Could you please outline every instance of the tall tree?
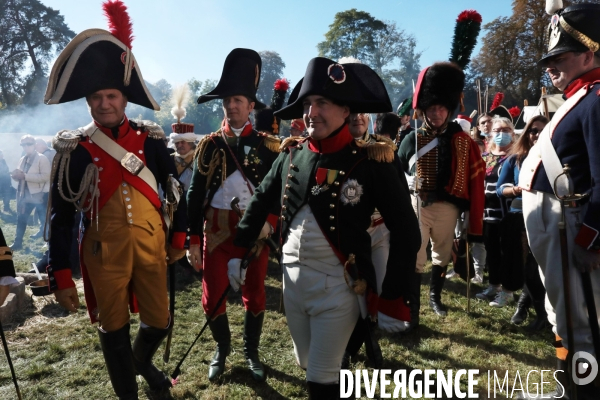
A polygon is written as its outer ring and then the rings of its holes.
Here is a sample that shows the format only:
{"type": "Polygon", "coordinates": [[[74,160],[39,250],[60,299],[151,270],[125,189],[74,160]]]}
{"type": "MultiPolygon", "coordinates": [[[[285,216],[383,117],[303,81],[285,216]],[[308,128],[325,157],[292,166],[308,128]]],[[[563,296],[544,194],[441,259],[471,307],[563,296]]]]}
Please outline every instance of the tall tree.
{"type": "Polygon", "coordinates": [[[398,27],[395,22],[378,20],[366,12],[354,9],[336,13],[334,20],[325,36],[325,40],[317,45],[319,55],[337,60],[343,57],[353,57],[368,65],[379,74],[385,84],[393,104],[397,104],[404,98],[410,95],[412,88],[412,80],[417,78],[420,68],[419,62],[421,53],[416,51],[416,41],[414,37],[398,27]]]}
{"type": "Polygon", "coordinates": [[[269,106],[273,92],[273,86],[276,80],[283,77],[283,70],[286,66],[279,53],[272,51],[260,51],[259,54],[262,60],[261,77],[257,94],[258,99],[269,106]]]}
{"type": "Polygon", "coordinates": [[[24,97],[23,101],[30,104],[41,103],[43,99],[43,90],[45,86],[48,64],[53,58],[75,35],[64,22],[63,16],[56,10],[45,6],[38,0],[4,0],[0,7],[1,17],[0,30],[2,31],[0,65],[0,89],[2,89],[2,99],[9,104],[14,102],[15,90],[24,97]],[[25,71],[30,62],[31,72],[27,75],[25,71]],[[20,88],[15,87],[14,81],[21,83],[20,88]]]}

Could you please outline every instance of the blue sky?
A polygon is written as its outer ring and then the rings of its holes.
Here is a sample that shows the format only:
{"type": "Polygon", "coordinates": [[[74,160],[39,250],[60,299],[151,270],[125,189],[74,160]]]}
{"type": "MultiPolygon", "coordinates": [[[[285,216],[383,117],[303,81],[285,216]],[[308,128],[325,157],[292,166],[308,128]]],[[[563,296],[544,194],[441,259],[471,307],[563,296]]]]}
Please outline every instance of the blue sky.
{"type": "MultiPolygon", "coordinates": [[[[269,50],[278,52],[286,64],[284,75],[294,84],[303,76],[308,61],[317,55],[316,44],[323,40],[336,13],[353,8],[368,12],[376,18],[396,22],[398,27],[416,36],[418,50],[423,51],[421,66],[448,58],[456,16],[465,9],[475,9],[482,14],[484,24],[498,17],[511,15],[511,0],[490,1],[464,0],[385,0],[357,1],[313,0],[287,1],[260,0],[256,1],[228,0],[214,1],[210,0],[124,0],[133,21],[134,36],[133,51],[145,79],[151,83],[163,78],[173,84],[180,84],[190,79],[218,79],[226,56],[234,47],[244,47],[258,50],[269,50]]],[[[77,33],[89,28],[108,28],[101,10],[101,0],[40,0],[43,4],[59,10],[69,27],[77,33]]]]}

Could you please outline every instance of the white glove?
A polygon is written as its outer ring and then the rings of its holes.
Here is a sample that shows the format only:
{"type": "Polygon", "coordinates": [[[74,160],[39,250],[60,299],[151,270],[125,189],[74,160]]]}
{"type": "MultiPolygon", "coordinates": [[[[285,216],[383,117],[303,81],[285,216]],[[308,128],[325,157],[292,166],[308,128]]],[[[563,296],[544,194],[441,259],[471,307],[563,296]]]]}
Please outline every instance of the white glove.
{"type": "Polygon", "coordinates": [[[379,328],[386,331],[391,333],[404,332],[407,328],[407,322],[396,319],[380,312],[378,312],[378,324],[379,328]]]}
{"type": "MultiPolygon", "coordinates": [[[[405,173],[405,177],[409,188],[409,190],[416,190],[415,184],[416,182],[416,176],[411,176],[405,173]]],[[[419,178],[419,187],[421,187],[423,182],[423,178],[419,178]]]]}
{"type": "Polygon", "coordinates": [[[265,223],[262,228],[258,238],[258,240],[263,239],[268,237],[273,233],[273,229],[269,222],[265,222],[265,223]]]}
{"type": "Polygon", "coordinates": [[[234,258],[228,261],[228,278],[232,289],[236,292],[238,291],[240,286],[245,284],[246,269],[241,269],[241,265],[242,259],[234,258]]]}
{"type": "Polygon", "coordinates": [[[202,269],[203,265],[202,264],[202,257],[200,249],[200,245],[195,244],[197,245],[190,245],[190,247],[187,252],[187,257],[188,261],[197,273],[198,272],[202,269]]]}

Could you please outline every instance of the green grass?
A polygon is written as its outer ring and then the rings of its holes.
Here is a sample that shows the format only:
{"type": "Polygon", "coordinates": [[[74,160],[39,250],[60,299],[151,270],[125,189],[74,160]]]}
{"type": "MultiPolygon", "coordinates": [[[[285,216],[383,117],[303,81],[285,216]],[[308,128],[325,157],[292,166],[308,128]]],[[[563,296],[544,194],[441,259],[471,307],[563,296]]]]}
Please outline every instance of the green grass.
{"type": "MultiPolygon", "coordinates": [[[[449,316],[443,319],[436,316],[427,305],[428,274],[425,274],[421,295],[421,325],[417,332],[401,337],[379,333],[386,369],[479,369],[477,390],[483,399],[487,398],[487,371],[495,371],[503,376],[508,369],[511,385],[518,370],[523,380],[530,369],[554,370],[553,334],[549,331],[533,335],[509,323],[515,305],[496,310],[473,298],[471,302],[471,314],[467,316],[466,283],[457,280],[446,282],[442,301],[449,307],[449,316]]],[[[26,309],[14,316],[12,322],[4,326],[21,391],[25,399],[109,399],[114,397],[98,342],[96,330],[90,323],[83,304],[77,314],[68,314],[49,297],[32,299],[26,309]]],[[[265,383],[255,383],[246,369],[242,339],[243,309],[239,292],[228,298],[228,309],[233,339],[233,350],[227,361],[225,373],[217,383],[210,383],[207,378],[208,364],[216,347],[208,330],[200,339],[183,365],[179,383],[170,391],[173,399],[289,399],[307,398],[304,371],[296,365],[291,340],[284,315],[279,313],[280,275],[277,268],[270,267],[267,282],[267,310],[260,349],[261,360],[268,366],[269,376],[265,383]]],[[[202,288],[199,276],[178,266],[177,271],[177,301],[175,323],[170,362],[165,365],[162,360],[163,346],[159,350],[154,360],[157,366],[170,374],[205,322],[200,303],[202,288]]],[[[32,240],[27,237],[38,228],[30,226],[25,237],[26,250],[17,252],[15,259],[17,270],[24,273],[43,251],[41,239],[32,240]]],[[[16,395],[7,363],[3,357],[0,361],[0,399],[14,399],[16,395]]],[[[14,236],[14,224],[3,219],[2,228],[10,244],[14,236]]],[[[368,368],[363,349],[351,368],[368,368]]],[[[147,384],[140,380],[140,399],[150,398],[147,384]]],[[[132,315],[132,338],[140,323],[137,315],[132,315]]],[[[472,295],[484,288],[479,285],[472,285],[472,295]]],[[[554,389],[554,384],[545,385],[545,392],[554,389]]],[[[506,398],[506,394],[497,393],[497,398],[506,398]]],[[[539,373],[533,379],[539,384],[539,373]]],[[[80,299],[83,303],[83,293],[80,289],[80,299]]]]}

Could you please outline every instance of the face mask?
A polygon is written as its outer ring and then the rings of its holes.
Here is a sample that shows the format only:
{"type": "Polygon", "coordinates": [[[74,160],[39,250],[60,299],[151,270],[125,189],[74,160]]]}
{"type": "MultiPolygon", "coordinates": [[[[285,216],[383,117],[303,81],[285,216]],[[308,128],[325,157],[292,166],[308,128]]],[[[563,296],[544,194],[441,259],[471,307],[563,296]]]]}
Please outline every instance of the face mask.
{"type": "Polygon", "coordinates": [[[494,143],[500,147],[502,147],[506,146],[511,143],[512,139],[511,135],[508,133],[504,132],[500,132],[495,135],[494,139],[494,143]]]}

